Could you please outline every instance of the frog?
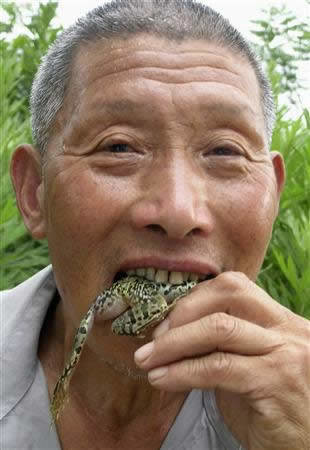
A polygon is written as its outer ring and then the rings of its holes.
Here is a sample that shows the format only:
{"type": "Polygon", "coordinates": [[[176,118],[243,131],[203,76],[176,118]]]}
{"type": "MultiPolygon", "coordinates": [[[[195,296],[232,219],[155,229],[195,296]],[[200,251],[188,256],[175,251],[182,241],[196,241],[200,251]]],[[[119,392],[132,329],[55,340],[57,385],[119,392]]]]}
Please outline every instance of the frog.
{"type": "Polygon", "coordinates": [[[50,407],[53,423],[57,422],[68,398],[68,392],[70,381],[80,359],[87,338],[91,331],[94,321],[95,316],[105,313],[121,302],[126,304],[127,309],[112,321],[111,330],[113,334],[130,336],[140,338],[144,338],[148,330],[163,320],[175,305],[178,300],[188,294],[193,287],[198,283],[193,280],[184,281],[180,284],[160,283],[146,279],[142,277],[130,275],[117,280],[113,283],[111,287],[103,291],[94,299],[76,331],[70,356],[55,386],[50,407]]]}

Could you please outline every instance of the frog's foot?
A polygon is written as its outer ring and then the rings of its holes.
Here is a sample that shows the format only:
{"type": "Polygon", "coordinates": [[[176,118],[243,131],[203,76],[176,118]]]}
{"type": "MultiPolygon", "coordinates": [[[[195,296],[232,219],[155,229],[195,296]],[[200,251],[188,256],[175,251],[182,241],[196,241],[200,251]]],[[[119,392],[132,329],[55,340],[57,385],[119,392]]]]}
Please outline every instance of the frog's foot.
{"type": "Polygon", "coordinates": [[[141,338],[145,337],[145,331],[151,327],[155,326],[159,322],[163,320],[171,309],[174,307],[175,301],[168,305],[164,296],[159,293],[134,305],[113,321],[112,326],[112,333],[120,335],[136,336],[141,338]]]}

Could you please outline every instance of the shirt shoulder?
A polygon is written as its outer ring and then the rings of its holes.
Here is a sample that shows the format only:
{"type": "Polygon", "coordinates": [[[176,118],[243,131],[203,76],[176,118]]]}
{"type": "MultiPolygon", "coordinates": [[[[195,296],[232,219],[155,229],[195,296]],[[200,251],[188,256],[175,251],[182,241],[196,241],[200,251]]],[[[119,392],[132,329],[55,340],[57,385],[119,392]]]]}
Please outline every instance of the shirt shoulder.
{"type": "Polygon", "coordinates": [[[1,328],[1,358],[6,364],[0,364],[1,401],[0,420],[2,420],[13,408],[24,395],[29,388],[34,379],[38,361],[37,352],[39,337],[48,307],[56,291],[56,287],[51,266],[49,266],[21,284],[12,289],[0,292],[1,310],[4,324],[1,328]]]}

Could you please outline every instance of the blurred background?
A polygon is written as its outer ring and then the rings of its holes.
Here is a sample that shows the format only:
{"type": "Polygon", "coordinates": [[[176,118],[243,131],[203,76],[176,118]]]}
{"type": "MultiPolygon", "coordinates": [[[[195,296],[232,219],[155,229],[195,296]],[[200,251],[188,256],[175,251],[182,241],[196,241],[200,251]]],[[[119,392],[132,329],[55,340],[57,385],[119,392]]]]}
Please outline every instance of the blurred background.
{"type": "MultiPolygon", "coordinates": [[[[201,2],[215,9],[228,19],[251,43],[260,56],[271,81],[277,107],[277,118],[271,148],[283,152],[287,169],[287,184],[282,197],[280,211],[265,262],[257,282],[276,299],[297,313],[310,318],[310,92],[310,0],[261,0],[254,2],[243,0],[205,0],[201,2]]],[[[22,142],[31,142],[31,135],[29,111],[29,96],[32,80],[42,56],[61,30],[70,25],[80,16],[105,1],[95,0],[80,1],[74,0],[44,1],[13,1],[1,0],[0,5],[0,96],[1,100],[0,123],[0,290],[13,287],[48,264],[48,250],[46,242],[32,240],[23,225],[17,209],[9,175],[9,161],[14,148],[22,142]]]]}

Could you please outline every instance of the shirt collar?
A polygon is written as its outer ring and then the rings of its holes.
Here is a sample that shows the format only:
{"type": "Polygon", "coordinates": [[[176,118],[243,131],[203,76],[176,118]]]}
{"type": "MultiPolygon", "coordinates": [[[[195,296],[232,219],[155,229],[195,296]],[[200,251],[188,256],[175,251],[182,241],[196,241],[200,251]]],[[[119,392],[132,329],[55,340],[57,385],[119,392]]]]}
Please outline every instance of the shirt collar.
{"type": "Polygon", "coordinates": [[[37,274],[11,290],[1,292],[0,310],[1,320],[1,346],[0,373],[1,395],[0,420],[10,411],[11,411],[26,392],[33,382],[38,362],[37,352],[40,333],[46,314],[47,310],[56,291],[56,286],[53,275],[52,266],[48,266],[37,274]]]}

